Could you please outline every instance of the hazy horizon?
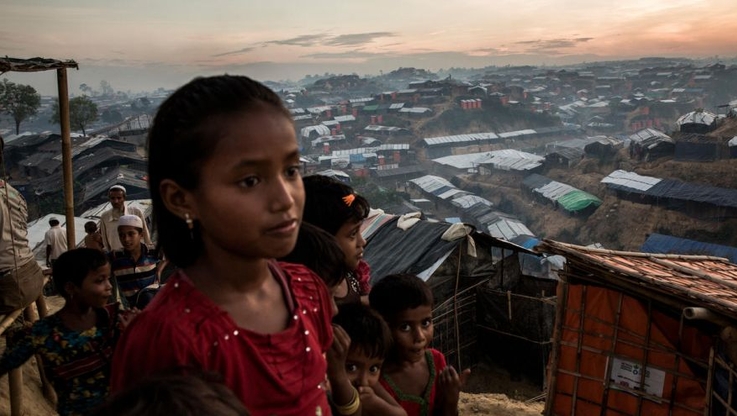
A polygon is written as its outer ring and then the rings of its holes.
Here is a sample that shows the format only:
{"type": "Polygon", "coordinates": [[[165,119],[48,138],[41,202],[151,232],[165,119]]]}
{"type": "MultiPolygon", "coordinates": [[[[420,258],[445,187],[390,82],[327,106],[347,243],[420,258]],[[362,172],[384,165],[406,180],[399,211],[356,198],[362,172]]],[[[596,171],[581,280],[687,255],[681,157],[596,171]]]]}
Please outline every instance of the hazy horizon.
{"type": "MultiPolygon", "coordinates": [[[[0,54],[18,58],[40,57],[77,60],[81,70],[69,72],[70,93],[79,95],[82,82],[98,89],[101,80],[107,80],[116,91],[150,91],[159,87],[174,88],[196,76],[229,73],[245,74],[260,80],[298,80],[309,74],[348,73],[375,75],[402,67],[416,67],[435,71],[448,68],[517,65],[557,66],[585,62],[617,60],[656,56],[665,57],[736,59],[737,45],[730,34],[737,32],[737,11],[731,0],[622,0],[618,2],[583,0],[530,0],[526,2],[469,0],[451,2],[408,0],[397,2],[377,0],[370,3],[347,1],[339,3],[315,0],[306,5],[222,0],[205,2],[163,0],[152,4],[139,0],[117,3],[109,1],[70,0],[61,5],[49,5],[39,0],[3,0],[3,14],[0,18],[0,54]]],[[[56,80],[52,73],[6,73],[1,78],[34,86],[43,95],[56,95],[56,80]]]]}

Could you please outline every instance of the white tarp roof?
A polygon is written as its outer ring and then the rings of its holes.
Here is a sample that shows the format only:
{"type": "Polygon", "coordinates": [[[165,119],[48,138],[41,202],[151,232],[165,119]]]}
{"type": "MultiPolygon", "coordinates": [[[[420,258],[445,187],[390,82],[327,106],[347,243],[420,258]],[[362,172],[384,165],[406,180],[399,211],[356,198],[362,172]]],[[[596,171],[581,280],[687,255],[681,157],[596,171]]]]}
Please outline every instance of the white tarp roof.
{"type": "Polygon", "coordinates": [[[639,175],[633,172],[629,172],[621,170],[617,170],[601,180],[601,183],[618,185],[642,191],[646,191],[661,181],[661,179],[657,178],[639,175]]]}
{"type": "Polygon", "coordinates": [[[324,125],[314,125],[312,126],[308,126],[301,129],[300,135],[305,138],[309,137],[312,131],[317,132],[319,136],[323,136],[332,134],[330,128],[324,125]]]}
{"type": "Polygon", "coordinates": [[[728,145],[730,147],[732,147],[737,146],[737,136],[736,136],[729,140],[728,145]]]}

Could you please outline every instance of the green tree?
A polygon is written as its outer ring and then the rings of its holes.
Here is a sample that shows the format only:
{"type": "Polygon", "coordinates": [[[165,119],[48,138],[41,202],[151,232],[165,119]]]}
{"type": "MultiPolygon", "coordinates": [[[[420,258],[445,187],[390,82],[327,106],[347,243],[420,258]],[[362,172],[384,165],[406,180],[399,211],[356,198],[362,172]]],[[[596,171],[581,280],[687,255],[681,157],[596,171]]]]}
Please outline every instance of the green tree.
{"type": "MultiPolygon", "coordinates": [[[[86,127],[91,123],[98,119],[98,109],[96,104],[87,96],[82,96],[73,98],[69,102],[69,109],[70,125],[73,130],[81,130],[86,137],[86,127]]],[[[59,108],[58,99],[53,108],[53,115],[50,121],[56,124],[60,124],[59,108]]]]}
{"type": "Polygon", "coordinates": [[[20,124],[28,118],[36,114],[40,104],[40,96],[32,86],[26,85],[19,85],[4,79],[2,84],[0,84],[0,110],[9,114],[13,117],[16,127],[16,134],[20,134],[20,124]]]}

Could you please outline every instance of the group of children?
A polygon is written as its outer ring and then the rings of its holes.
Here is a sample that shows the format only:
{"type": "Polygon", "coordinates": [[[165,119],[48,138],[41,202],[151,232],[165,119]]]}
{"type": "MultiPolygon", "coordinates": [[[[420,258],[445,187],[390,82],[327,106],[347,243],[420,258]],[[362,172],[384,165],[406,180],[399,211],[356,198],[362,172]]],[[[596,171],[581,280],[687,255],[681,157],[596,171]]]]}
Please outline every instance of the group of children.
{"type": "Polygon", "coordinates": [[[149,182],[158,246],[178,268],[151,303],[134,318],[119,314],[106,303],[112,292],[109,261],[96,250],[80,248],[63,254],[55,266],[55,284],[67,302],[62,310],[22,333],[20,340],[11,340],[0,362],[0,375],[21,364],[35,353],[42,353],[59,397],[59,414],[146,414],[164,410],[167,403],[189,415],[198,406],[185,404],[201,396],[194,391],[220,398],[222,412],[210,408],[207,414],[296,415],[456,415],[460,388],[468,374],[447,365],[443,354],[429,347],[433,336],[431,289],[413,274],[384,276],[372,289],[369,285],[370,270],[362,256],[366,244],[359,230],[369,211],[369,203],[343,182],[320,176],[300,176],[299,148],[289,112],[274,91],[246,77],[225,75],[194,80],[177,90],[160,106],[148,136],[149,182]],[[46,351],[58,337],[69,337],[68,346],[79,346],[80,353],[46,351]],[[82,359],[94,363],[57,374],[62,361],[73,363],[82,359]],[[218,382],[214,382],[201,374],[217,374],[218,382]],[[58,362],[46,362],[57,353],[58,362]]]}

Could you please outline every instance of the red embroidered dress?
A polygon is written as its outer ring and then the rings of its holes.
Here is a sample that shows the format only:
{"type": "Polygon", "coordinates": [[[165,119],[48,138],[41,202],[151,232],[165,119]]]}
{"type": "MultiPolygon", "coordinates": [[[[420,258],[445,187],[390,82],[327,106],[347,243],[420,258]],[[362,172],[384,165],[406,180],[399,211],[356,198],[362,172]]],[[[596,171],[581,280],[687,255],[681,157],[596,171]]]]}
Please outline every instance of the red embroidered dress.
{"type": "Polygon", "coordinates": [[[382,373],[380,381],[382,386],[400,405],[407,413],[408,416],[429,416],[433,414],[436,397],[436,382],[439,374],[447,365],[444,355],[440,351],[433,349],[427,349],[425,353],[429,371],[430,377],[422,396],[417,396],[406,394],[399,389],[390,377],[382,373]]]}
{"type": "Polygon", "coordinates": [[[327,366],[324,354],[332,342],[331,311],[328,290],[319,278],[304,266],[271,262],[270,266],[274,275],[279,277],[285,291],[291,294],[290,307],[292,318],[284,331],[274,334],[261,334],[237,327],[231,317],[195,288],[191,282],[181,270],[177,271],[150,305],[130,325],[120,340],[113,360],[112,377],[112,391],[119,391],[131,386],[144,377],[155,372],[184,367],[219,373],[226,384],[241,400],[252,415],[330,415],[329,407],[323,385],[327,366]]]}

